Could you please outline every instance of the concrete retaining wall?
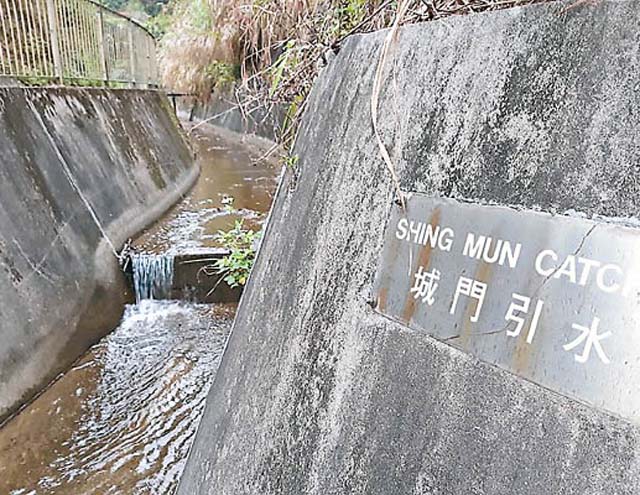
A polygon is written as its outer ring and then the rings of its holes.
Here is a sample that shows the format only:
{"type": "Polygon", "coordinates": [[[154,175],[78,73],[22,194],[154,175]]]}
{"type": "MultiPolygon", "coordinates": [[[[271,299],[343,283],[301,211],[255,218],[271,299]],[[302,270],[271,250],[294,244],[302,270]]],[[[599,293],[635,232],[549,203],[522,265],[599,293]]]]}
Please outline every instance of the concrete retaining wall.
{"type": "Polygon", "coordinates": [[[244,109],[239,107],[232,91],[226,92],[215,92],[208,103],[203,103],[191,97],[176,97],[176,108],[182,118],[193,120],[206,120],[213,125],[239,133],[256,135],[272,141],[276,141],[280,129],[285,119],[286,109],[283,105],[274,105],[270,108],[266,108],[257,103],[249,103],[244,109]]]}
{"type": "MultiPolygon", "coordinates": [[[[206,408],[179,492],[186,494],[363,494],[396,495],[419,494],[637,494],[640,486],[640,429],[638,425],[544,388],[380,315],[372,309],[373,283],[393,194],[392,182],[376,148],[370,121],[370,96],[377,58],[385,32],[351,38],[314,87],[297,144],[300,168],[298,181],[284,184],[206,408]]],[[[638,176],[640,121],[638,83],[640,60],[640,6],[636,1],[600,1],[596,5],[559,2],[404,27],[381,101],[382,132],[395,160],[403,189],[485,204],[490,203],[562,213],[569,209],[606,216],[638,216],[640,191],[638,176]]]]}
{"type": "Polygon", "coordinates": [[[0,344],[0,419],[14,410],[118,323],[125,301],[130,297],[110,243],[117,249],[128,239],[158,217],[192,185],[198,173],[168,101],[159,93],[148,91],[0,88],[0,344]]]}

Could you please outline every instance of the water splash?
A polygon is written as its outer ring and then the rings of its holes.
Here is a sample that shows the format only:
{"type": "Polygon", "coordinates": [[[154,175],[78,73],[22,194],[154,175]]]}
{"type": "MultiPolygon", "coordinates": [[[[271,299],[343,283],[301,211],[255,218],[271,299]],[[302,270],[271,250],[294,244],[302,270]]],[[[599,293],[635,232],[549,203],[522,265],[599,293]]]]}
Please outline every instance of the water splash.
{"type": "Polygon", "coordinates": [[[136,300],[138,304],[144,300],[150,299],[155,300],[170,299],[171,291],[173,285],[174,269],[174,256],[171,254],[134,254],[132,258],[133,277],[136,300]]]}
{"type": "Polygon", "coordinates": [[[176,301],[144,301],[137,305],[127,306],[122,322],[116,330],[96,345],[50,388],[25,410],[21,420],[12,422],[0,431],[0,494],[24,495],[51,494],[116,495],[153,495],[174,493],[185,464],[231,325],[236,305],[201,305],[176,301]]]}

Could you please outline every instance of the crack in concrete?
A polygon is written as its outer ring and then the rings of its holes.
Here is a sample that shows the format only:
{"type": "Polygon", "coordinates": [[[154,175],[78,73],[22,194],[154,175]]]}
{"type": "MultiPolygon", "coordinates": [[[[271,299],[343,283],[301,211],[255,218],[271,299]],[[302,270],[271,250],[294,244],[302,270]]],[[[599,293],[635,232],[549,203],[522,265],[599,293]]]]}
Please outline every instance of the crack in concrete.
{"type": "MultiPolygon", "coordinates": [[[[490,330],[483,332],[470,333],[468,337],[487,336],[505,332],[517,323],[515,322],[509,322],[503,327],[497,330],[490,330]]],[[[600,225],[596,223],[590,227],[588,231],[584,234],[575,250],[571,254],[576,257],[582,250],[587,239],[595,230],[600,225]]],[[[544,278],[542,282],[534,292],[530,299],[535,299],[546,284],[561,268],[559,265],[555,270],[544,278]]],[[[461,338],[462,334],[458,334],[441,340],[448,341],[461,338]]]]}
{"type": "Polygon", "coordinates": [[[35,273],[50,283],[55,284],[50,275],[41,270],[42,264],[34,264],[30,257],[26,254],[24,250],[18,241],[14,237],[13,242],[22,256],[30,267],[31,271],[25,278],[21,283],[22,283],[35,273]]]}
{"type": "MultiPolygon", "coordinates": [[[[17,246],[21,253],[28,263],[31,269],[30,273],[26,275],[24,279],[21,283],[23,283],[30,279],[35,274],[40,275],[51,283],[55,283],[51,279],[46,277],[41,268],[44,264],[53,250],[54,247],[62,237],[66,229],[69,225],[77,216],[77,211],[63,223],[59,228],[54,238],[50,243],[45,253],[39,261],[35,264],[28,258],[14,237],[13,241],[17,246]]],[[[59,276],[53,274],[50,276],[59,278],[59,276]]]]}

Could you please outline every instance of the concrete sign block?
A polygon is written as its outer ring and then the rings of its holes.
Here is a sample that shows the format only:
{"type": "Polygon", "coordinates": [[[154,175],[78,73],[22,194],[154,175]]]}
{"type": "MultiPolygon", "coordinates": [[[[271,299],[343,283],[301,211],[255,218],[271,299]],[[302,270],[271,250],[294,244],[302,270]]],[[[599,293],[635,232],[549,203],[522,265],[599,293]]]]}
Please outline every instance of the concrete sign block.
{"type": "Polygon", "coordinates": [[[379,312],[412,328],[422,331],[491,363],[553,390],[633,420],[640,420],[640,397],[630,392],[640,378],[640,360],[634,350],[640,348],[639,320],[640,294],[640,230],[621,225],[497,206],[485,206],[413,194],[408,196],[406,211],[399,205],[392,206],[385,234],[385,242],[376,278],[376,305],[379,312]]]}

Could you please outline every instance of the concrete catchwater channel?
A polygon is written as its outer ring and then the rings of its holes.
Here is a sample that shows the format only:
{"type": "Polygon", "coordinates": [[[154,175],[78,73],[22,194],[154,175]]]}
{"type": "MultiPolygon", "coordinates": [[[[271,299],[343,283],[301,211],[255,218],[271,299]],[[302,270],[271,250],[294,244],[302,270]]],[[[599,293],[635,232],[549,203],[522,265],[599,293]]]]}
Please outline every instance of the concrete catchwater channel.
{"type": "Polygon", "coordinates": [[[139,254],[136,263],[139,303],[127,305],[121,324],[109,335],[92,348],[38,397],[0,428],[0,493],[19,495],[47,493],[74,494],[164,494],[173,492],[180,476],[230,329],[236,308],[236,303],[203,304],[176,300],[160,300],[171,272],[173,258],[186,252],[193,253],[217,247],[214,235],[218,229],[229,229],[239,217],[250,227],[258,229],[265,220],[277,183],[275,163],[259,159],[268,148],[268,143],[256,139],[242,138],[204,124],[193,131],[193,141],[202,171],[197,183],[188,195],[134,243],[139,254]],[[233,197],[233,208],[224,207],[233,197]]]}

